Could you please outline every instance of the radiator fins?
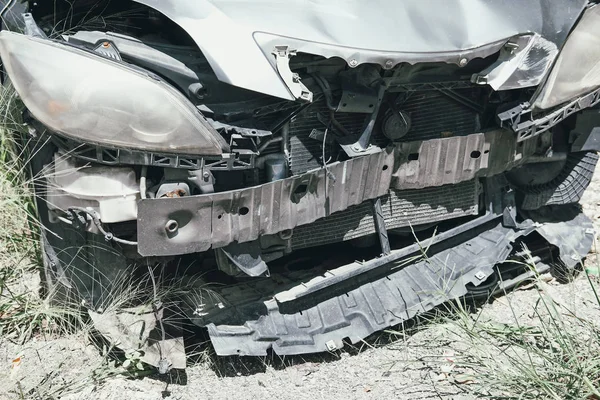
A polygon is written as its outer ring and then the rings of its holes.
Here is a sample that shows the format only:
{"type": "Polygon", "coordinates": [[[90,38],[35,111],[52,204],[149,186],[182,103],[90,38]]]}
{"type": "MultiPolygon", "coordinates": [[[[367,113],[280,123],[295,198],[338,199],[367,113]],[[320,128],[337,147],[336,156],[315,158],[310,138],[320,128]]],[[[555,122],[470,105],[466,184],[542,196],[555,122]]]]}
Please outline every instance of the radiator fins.
{"type": "Polygon", "coordinates": [[[479,116],[475,111],[437,91],[428,91],[426,92],[416,92],[409,95],[403,103],[398,105],[399,110],[405,111],[410,115],[411,121],[411,128],[407,135],[401,141],[416,141],[434,139],[451,136],[462,136],[478,132],[480,128],[479,116]]]}
{"type": "MultiPolygon", "coordinates": [[[[411,118],[411,129],[406,136],[400,140],[404,142],[426,140],[452,136],[461,136],[474,133],[480,130],[479,116],[475,111],[437,91],[407,93],[403,101],[398,103],[398,109],[407,112],[411,118]]],[[[324,132],[326,127],[322,121],[329,121],[329,111],[326,106],[324,100],[320,100],[300,114],[294,117],[290,123],[290,170],[293,175],[300,174],[322,166],[323,141],[309,137],[314,130],[324,132]]],[[[356,135],[361,133],[369,114],[341,113],[337,112],[334,117],[349,132],[356,135]]],[[[380,126],[376,126],[372,134],[371,143],[384,147],[390,142],[381,132],[380,126]]],[[[461,93],[464,97],[471,92],[461,93]]],[[[327,157],[331,156],[327,151],[327,157]]]]}
{"type": "MultiPolygon", "coordinates": [[[[461,217],[476,215],[478,210],[479,184],[477,180],[457,184],[416,190],[390,191],[389,195],[382,197],[382,207],[387,230],[430,223],[461,217]]],[[[367,202],[319,220],[312,224],[295,228],[292,239],[292,248],[295,250],[350,240],[375,233],[371,202],[367,202]]]]}
{"type": "MultiPolygon", "coordinates": [[[[322,140],[317,140],[310,137],[314,129],[323,133],[327,127],[320,120],[329,121],[329,111],[323,100],[317,102],[311,107],[292,119],[290,125],[290,170],[294,175],[303,173],[322,166],[322,148],[323,144],[322,140]],[[321,114],[321,120],[317,116],[321,114]]],[[[353,134],[359,134],[363,128],[366,118],[366,114],[344,113],[335,113],[336,120],[342,124],[346,130],[353,134]]]]}

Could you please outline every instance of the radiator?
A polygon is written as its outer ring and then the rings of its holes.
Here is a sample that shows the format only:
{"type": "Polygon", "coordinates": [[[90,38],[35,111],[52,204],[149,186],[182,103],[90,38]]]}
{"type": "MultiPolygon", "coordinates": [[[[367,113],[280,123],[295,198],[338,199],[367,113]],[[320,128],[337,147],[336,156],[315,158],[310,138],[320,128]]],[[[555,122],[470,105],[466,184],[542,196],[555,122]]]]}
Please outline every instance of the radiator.
{"type": "MultiPolygon", "coordinates": [[[[382,198],[382,207],[387,230],[430,223],[456,218],[475,215],[478,213],[479,184],[477,180],[456,184],[416,190],[407,190],[401,191],[391,190],[389,194],[382,198]]],[[[375,233],[371,202],[367,202],[317,221],[309,225],[299,227],[295,229],[292,239],[292,246],[294,250],[350,240],[375,233]]]]}
{"type": "MultiPolygon", "coordinates": [[[[480,129],[479,115],[473,110],[458,102],[438,91],[425,91],[423,92],[414,92],[407,96],[406,100],[398,105],[398,109],[408,112],[411,118],[411,129],[406,136],[402,138],[402,141],[416,141],[434,139],[450,136],[459,136],[466,135],[478,132],[480,129]]],[[[469,90],[463,90],[458,92],[467,97],[473,91],[469,90]]]]}
{"type": "MultiPolygon", "coordinates": [[[[319,119],[317,115],[320,114],[325,121],[329,121],[329,111],[325,104],[325,100],[320,100],[300,114],[292,119],[290,123],[290,141],[289,145],[290,151],[290,170],[294,175],[303,173],[310,170],[318,168],[322,166],[322,140],[317,140],[310,137],[314,129],[324,133],[326,127],[319,119]]],[[[336,113],[335,117],[351,134],[359,134],[362,130],[364,126],[367,114],[345,113],[336,113]]]]}
{"type": "MultiPolygon", "coordinates": [[[[397,104],[398,110],[406,111],[411,116],[411,130],[400,140],[407,142],[433,139],[450,136],[460,136],[475,133],[480,130],[479,115],[474,110],[436,90],[406,93],[397,104]]],[[[323,98],[291,120],[289,145],[290,151],[290,171],[294,174],[300,174],[322,166],[322,140],[316,140],[310,137],[312,130],[325,131],[325,126],[318,118],[319,113],[323,121],[329,121],[329,112],[323,98]]],[[[337,112],[334,117],[352,134],[360,134],[365,125],[365,120],[371,116],[367,114],[343,113],[337,112]]],[[[390,141],[381,133],[380,126],[376,125],[370,142],[384,148],[390,141]]],[[[474,102],[477,98],[477,91],[469,89],[457,92],[463,96],[470,98],[472,94],[474,102]]]]}

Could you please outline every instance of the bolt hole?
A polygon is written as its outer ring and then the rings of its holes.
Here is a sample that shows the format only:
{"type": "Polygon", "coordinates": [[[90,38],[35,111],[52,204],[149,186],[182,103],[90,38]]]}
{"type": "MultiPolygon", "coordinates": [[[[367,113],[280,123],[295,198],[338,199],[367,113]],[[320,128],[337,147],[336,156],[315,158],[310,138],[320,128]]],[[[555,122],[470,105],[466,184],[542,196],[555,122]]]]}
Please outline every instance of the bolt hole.
{"type": "Polygon", "coordinates": [[[372,104],[371,104],[367,107],[372,108],[375,106],[372,104]]]}
{"type": "Polygon", "coordinates": [[[485,150],[484,153],[485,154],[489,154],[490,151],[489,150],[485,150]]]}
{"type": "Polygon", "coordinates": [[[408,160],[410,161],[414,161],[419,160],[419,153],[411,153],[410,155],[409,153],[408,160]]]}
{"type": "Polygon", "coordinates": [[[178,222],[174,220],[169,220],[171,221],[168,221],[165,227],[167,232],[173,234],[171,233],[175,233],[178,229],[178,222]]]}
{"type": "Polygon", "coordinates": [[[285,240],[291,239],[291,238],[293,234],[293,230],[288,230],[290,229],[282,231],[279,234],[280,239],[285,240]]]}
{"type": "Polygon", "coordinates": [[[247,207],[241,207],[239,210],[239,214],[243,216],[247,215],[249,212],[249,208],[247,207]]]}
{"type": "Polygon", "coordinates": [[[472,157],[470,158],[476,159],[480,157],[481,156],[481,152],[479,151],[472,151],[470,156],[472,157]]]}
{"type": "Polygon", "coordinates": [[[385,171],[389,168],[388,165],[383,165],[382,170],[385,171]]]}
{"type": "Polygon", "coordinates": [[[344,107],[347,107],[347,103],[344,103],[343,102],[342,107],[346,108],[344,107]]]}
{"type": "Polygon", "coordinates": [[[220,216],[219,214],[217,218],[219,219],[222,219],[222,215],[223,216],[221,213],[220,216]]]}

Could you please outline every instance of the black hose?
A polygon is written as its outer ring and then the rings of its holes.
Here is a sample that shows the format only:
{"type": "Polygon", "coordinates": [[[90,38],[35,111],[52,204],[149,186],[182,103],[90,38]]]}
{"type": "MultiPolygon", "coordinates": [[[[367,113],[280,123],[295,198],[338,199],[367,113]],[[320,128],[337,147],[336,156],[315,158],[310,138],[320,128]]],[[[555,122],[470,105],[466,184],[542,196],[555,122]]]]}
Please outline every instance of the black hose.
{"type": "Polygon", "coordinates": [[[312,74],[314,75],[311,75],[319,86],[323,93],[325,97],[326,102],[328,109],[332,111],[336,111],[337,109],[333,104],[333,97],[332,93],[331,88],[328,83],[324,78],[317,74],[312,74]]]}
{"type": "Polygon", "coordinates": [[[340,122],[335,119],[335,112],[337,109],[333,104],[333,97],[331,89],[327,80],[318,74],[315,74],[310,76],[312,76],[321,89],[325,98],[327,107],[330,111],[330,116],[331,124],[341,133],[346,136],[350,136],[351,134],[340,122]]]}

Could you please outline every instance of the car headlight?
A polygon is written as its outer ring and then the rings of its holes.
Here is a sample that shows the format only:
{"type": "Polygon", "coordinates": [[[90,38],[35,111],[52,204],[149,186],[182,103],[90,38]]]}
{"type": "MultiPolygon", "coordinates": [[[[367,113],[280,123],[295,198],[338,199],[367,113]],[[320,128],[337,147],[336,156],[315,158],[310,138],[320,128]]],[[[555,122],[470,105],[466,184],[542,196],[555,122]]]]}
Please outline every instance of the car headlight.
{"type": "Polygon", "coordinates": [[[600,87],[600,6],[594,6],[586,11],[565,44],[550,74],[546,83],[538,95],[534,103],[536,109],[548,109],[559,105],[600,87]]]}
{"type": "Polygon", "coordinates": [[[2,31],[0,35],[0,55],[11,81],[26,107],[35,118],[54,132],[82,141],[115,147],[132,148],[142,150],[183,153],[193,155],[219,155],[227,148],[226,143],[187,99],[168,84],[146,73],[69,46],[43,39],[2,31]]]}

